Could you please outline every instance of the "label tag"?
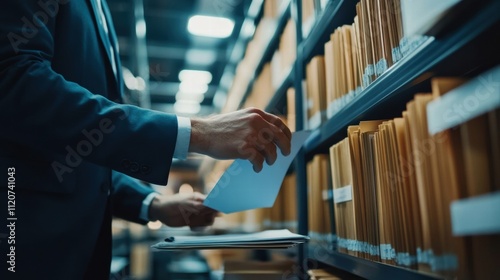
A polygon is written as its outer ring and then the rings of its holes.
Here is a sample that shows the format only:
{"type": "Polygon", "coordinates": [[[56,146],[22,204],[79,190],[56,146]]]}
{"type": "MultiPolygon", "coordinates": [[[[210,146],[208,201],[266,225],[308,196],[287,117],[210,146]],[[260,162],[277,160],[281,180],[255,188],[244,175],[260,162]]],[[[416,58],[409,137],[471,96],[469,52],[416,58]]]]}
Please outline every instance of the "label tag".
{"type": "Polygon", "coordinates": [[[334,201],[336,204],[345,202],[353,200],[352,199],[352,186],[350,185],[338,189],[334,189],[334,201]]]}

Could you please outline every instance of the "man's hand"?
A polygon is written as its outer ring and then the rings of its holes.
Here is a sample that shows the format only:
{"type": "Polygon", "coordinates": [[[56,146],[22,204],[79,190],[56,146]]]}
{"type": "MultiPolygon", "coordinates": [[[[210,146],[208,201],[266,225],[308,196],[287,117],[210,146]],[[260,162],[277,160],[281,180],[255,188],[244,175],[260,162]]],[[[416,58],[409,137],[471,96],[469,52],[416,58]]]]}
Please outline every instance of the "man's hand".
{"type": "Polygon", "coordinates": [[[214,220],[218,213],[217,211],[207,207],[202,204],[205,198],[204,194],[196,193],[182,194],[177,194],[169,196],[158,195],[152,202],[149,209],[149,214],[150,220],[158,220],[167,225],[173,227],[189,226],[192,228],[208,226],[213,224],[214,220]]]}
{"type": "Polygon", "coordinates": [[[288,127],[277,117],[255,108],[251,108],[226,114],[217,115],[204,119],[192,119],[191,122],[192,127],[190,145],[190,151],[205,154],[215,158],[224,159],[230,159],[234,158],[247,159],[252,163],[255,171],[258,172],[262,169],[264,160],[269,164],[273,164],[277,157],[276,146],[280,148],[282,154],[287,155],[290,153],[291,145],[291,133],[288,127]]]}

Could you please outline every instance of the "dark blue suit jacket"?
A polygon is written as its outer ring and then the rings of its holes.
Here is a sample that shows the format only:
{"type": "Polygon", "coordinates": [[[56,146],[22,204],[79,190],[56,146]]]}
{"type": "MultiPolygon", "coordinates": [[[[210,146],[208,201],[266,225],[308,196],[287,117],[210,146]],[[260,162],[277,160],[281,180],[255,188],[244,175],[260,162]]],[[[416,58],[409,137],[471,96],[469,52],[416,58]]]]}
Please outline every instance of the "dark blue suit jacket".
{"type": "Polygon", "coordinates": [[[0,185],[1,216],[0,238],[2,269],[8,279],[81,279],[86,275],[93,279],[108,278],[105,270],[109,267],[110,229],[111,214],[137,222],[143,222],[138,217],[142,201],[151,191],[123,174],[157,184],[166,184],[177,135],[177,116],[154,112],[127,105],[120,105],[122,86],[120,67],[116,76],[113,72],[108,51],[116,37],[110,24],[111,37],[107,37],[96,20],[97,10],[96,0],[4,0],[0,5],[0,185]],[[15,250],[15,273],[6,271],[10,265],[3,260],[11,251],[11,245],[15,250]],[[7,210],[7,198],[16,198],[12,217],[7,210]],[[14,218],[15,231],[3,226],[8,217],[14,218]],[[15,186],[8,189],[7,180],[10,175],[15,178],[15,186]],[[15,174],[7,174],[10,167],[15,168],[15,174]],[[14,233],[15,238],[7,238],[14,233]]]}

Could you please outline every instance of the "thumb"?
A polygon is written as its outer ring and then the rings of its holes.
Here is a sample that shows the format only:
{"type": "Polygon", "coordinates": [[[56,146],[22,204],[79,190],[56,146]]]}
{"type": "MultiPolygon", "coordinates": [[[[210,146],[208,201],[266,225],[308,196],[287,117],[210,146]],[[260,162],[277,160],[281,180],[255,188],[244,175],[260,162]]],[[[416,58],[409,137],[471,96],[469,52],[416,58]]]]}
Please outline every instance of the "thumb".
{"type": "Polygon", "coordinates": [[[204,201],[206,197],[207,196],[198,192],[194,192],[192,195],[191,199],[198,202],[204,202],[204,201]]]}

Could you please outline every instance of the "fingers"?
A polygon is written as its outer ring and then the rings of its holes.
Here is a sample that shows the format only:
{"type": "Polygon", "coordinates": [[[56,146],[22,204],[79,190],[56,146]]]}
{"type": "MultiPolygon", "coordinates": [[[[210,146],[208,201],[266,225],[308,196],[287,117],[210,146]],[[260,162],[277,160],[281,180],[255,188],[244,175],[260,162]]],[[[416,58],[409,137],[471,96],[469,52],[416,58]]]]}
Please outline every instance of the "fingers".
{"type": "Polygon", "coordinates": [[[272,139],[263,144],[259,143],[256,143],[256,147],[257,149],[265,159],[266,162],[270,165],[272,165],[276,160],[277,156],[276,151],[276,147],[272,139]]]}
{"type": "Polygon", "coordinates": [[[199,202],[204,202],[205,198],[206,200],[206,195],[203,194],[198,192],[193,192],[191,198],[193,200],[199,202]]]}
{"type": "Polygon", "coordinates": [[[270,114],[266,112],[262,112],[264,116],[263,115],[264,119],[278,128],[285,136],[288,140],[291,140],[292,134],[290,130],[282,120],[278,117],[274,115],[270,114]]]}
{"type": "MultiPolygon", "coordinates": [[[[264,120],[267,122],[267,125],[262,128],[256,128],[260,130],[258,135],[261,136],[266,133],[271,134],[267,137],[274,142],[280,149],[283,155],[289,155],[291,151],[291,140],[292,134],[288,127],[286,126],[280,118],[276,116],[254,108],[250,108],[249,112],[258,114],[264,120]]],[[[260,139],[263,137],[258,137],[260,139]]]]}
{"type": "Polygon", "coordinates": [[[218,215],[218,212],[211,209],[212,211],[207,213],[201,214],[192,219],[192,222],[188,225],[192,228],[191,229],[195,230],[196,228],[209,226],[213,224],[215,220],[215,219],[218,215]]]}
{"type": "Polygon", "coordinates": [[[258,173],[259,172],[261,171],[263,167],[263,163],[265,159],[264,155],[256,148],[253,153],[249,160],[252,163],[254,171],[258,173]]]}
{"type": "Polygon", "coordinates": [[[280,129],[275,126],[271,129],[273,129],[273,141],[280,149],[283,155],[289,155],[291,151],[291,138],[284,133],[280,129]]]}

